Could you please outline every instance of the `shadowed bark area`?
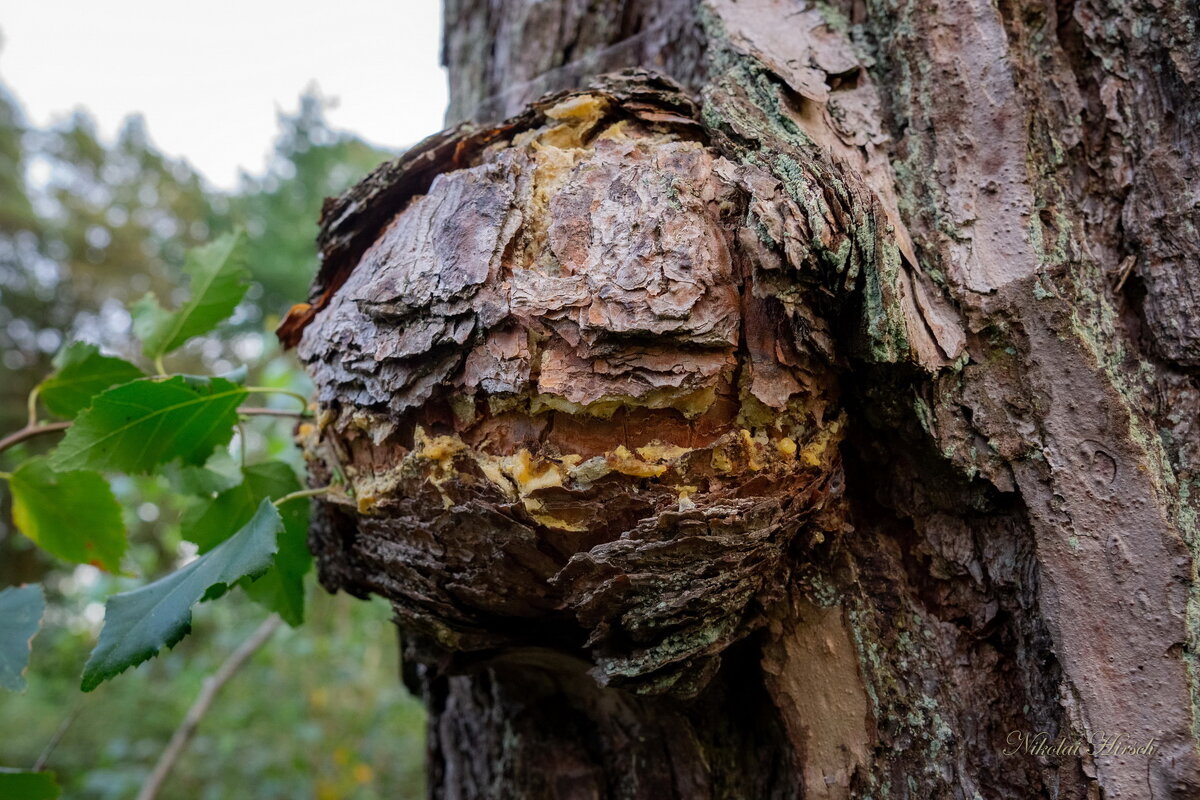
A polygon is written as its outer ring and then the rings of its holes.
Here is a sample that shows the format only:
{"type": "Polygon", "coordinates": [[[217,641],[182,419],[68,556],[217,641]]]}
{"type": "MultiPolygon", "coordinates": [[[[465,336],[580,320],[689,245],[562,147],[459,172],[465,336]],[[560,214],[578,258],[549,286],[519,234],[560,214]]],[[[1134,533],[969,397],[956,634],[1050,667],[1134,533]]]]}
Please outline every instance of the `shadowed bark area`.
{"type": "Polygon", "coordinates": [[[688,703],[660,697],[645,697],[601,687],[586,673],[587,663],[566,661],[559,653],[515,650],[457,674],[430,679],[415,677],[438,723],[431,741],[431,781],[444,796],[513,798],[534,797],[687,797],[732,796],[791,798],[800,796],[784,734],[770,700],[759,681],[756,650],[737,645],[727,651],[722,674],[688,703]],[[749,717],[759,721],[753,727],[739,723],[749,717]],[[469,750],[474,758],[461,758],[469,750]]]}
{"type": "Polygon", "coordinates": [[[391,599],[405,640],[406,680],[430,706],[431,797],[1194,798],[1200,790],[1196,737],[1195,468],[1198,452],[1196,239],[1196,9],[1179,4],[1171,24],[1147,7],[1097,3],[871,2],[816,7],[782,0],[517,3],[450,1],[445,44],[456,128],[426,141],[324,209],[321,269],[310,300],[282,326],[318,384],[319,424],[301,430],[314,481],[341,485],[317,515],[311,538],[325,587],[391,599]],[[1086,745],[1038,753],[1038,736],[1086,745]]]}

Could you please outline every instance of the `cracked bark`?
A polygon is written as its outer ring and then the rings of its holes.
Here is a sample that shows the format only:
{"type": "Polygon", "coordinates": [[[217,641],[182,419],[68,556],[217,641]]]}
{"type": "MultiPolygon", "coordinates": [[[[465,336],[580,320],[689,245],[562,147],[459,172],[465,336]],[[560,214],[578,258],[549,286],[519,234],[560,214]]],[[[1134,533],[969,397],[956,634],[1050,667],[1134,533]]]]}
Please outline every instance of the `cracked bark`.
{"type": "Polygon", "coordinates": [[[311,537],[325,587],[390,599],[405,641],[405,680],[429,705],[431,797],[1190,798],[1198,796],[1195,553],[1198,347],[1196,10],[1096,2],[859,1],[816,7],[780,0],[555,0],[536,4],[448,0],[444,52],[452,79],[451,128],[378,171],[323,211],[321,268],[310,299],[281,328],[317,382],[320,423],[300,430],[315,483],[341,479],[343,490],[320,507],[311,537]],[[1014,734],[1092,741],[1091,752],[1012,753],[1014,734]],[[1151,755],[1102,751],[1105,734],[1155,751],[1151,755]]]}

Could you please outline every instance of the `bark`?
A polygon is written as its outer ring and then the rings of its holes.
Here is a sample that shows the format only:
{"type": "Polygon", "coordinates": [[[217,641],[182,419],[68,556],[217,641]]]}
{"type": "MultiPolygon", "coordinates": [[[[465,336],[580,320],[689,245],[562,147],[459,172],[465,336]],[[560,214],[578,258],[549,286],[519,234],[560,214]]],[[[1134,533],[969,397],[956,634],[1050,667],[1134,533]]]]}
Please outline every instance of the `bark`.
{"type": "Polygon", "coordinates": [[[342,482],[316,518],[311,540],[326,588],[389,597],[405,641],[405,678],[429,705],[431,797],[1184,798],[1198,797],[1195,546],[1200,289],[1197,285],[1197,9],[1097,2],[859,1],[817,7],[781,0],[556,0],[541,3],[447,0],[445,47],[456,127],[426,141],[324,209],[321,270],[310,299],[282,327],[318,384],[319,424],[301,431],[315,482],[342,482]],[[1037,752],[1036,735],[1068,747],[1037,752]]]}

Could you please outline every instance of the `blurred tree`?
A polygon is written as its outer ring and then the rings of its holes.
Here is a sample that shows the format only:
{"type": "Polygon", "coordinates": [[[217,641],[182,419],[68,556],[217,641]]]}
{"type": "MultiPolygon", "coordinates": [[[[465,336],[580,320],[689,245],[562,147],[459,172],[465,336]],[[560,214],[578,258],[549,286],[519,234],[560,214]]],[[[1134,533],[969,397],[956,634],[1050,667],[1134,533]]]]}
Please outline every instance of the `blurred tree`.
{"type": "MultiPolygon", "coordinates": [[[[114,303],[124,305],[149,289],[165,293],[178,289],[178,269],[187,250],[209,239],[211,225],[224,201],[207,193],[198,174],[184,162],[169,160],[153,149],[140,116],[127,119],[113,147],[107,149],[97,138],[94,121],[78,112],[65,127],[42,134],[44,142],[38,155],[49,162],[49,181],[44,190],[50,205],[47,223],[53,238],[52,257],[66,270],[77,312],[93,314],[114,303]]],[[[95,325],[98,337],[122,344],[127,325],[75,319],[75,328],[95,325]]]]}
{"type": "Polygon", "coordinates": [[[28,160],[24,144],[25,128],[20,110],[6,88],[0,84],[0,349],[3,353],[0,363],[0,424],[5,430],[21,424],[25,413],[23,399],[31,385],[32,376],[18,374],[30,356],[37,356],[41,352],[37,347],[25,348],[20,347],[36,343],[36,329],[26,320],[29,313],[42,320],[49,316],[51,294],[38,278],[38,266],[48,267],[42,254],[42,226],[29,197],[26,179],[28,160]],[[19,307],[22,311],[19,318],[16,311],[19,307]]]}
{"type": "MultiPolygon", "coordinates": [[[[187,249],[207,240],[219,212],[228,210],[228,200],[206,190],[199,175],[186,162],[168,159],[155,150],[139,117],[129,118],[111,147],[100,141],[94,120],[82,112],[47,130],[29,129],[7,90],[0,93],[0,181],[6,189],[0,214],[0,361],[0,430],[9,431],[21,425],[26,417],[25,397],[50,368],[50,359],[65,341],[81,337],[127,355],[131,354],[130,319],[125,307],[148,289],[167,297],[180,290],[178,272],[187,249]]],[[[0,579],[11,582],[34,580],[51,564],[21,538],[14,536],[5,513],[0,530],[0,579]]],[[[23,450],[5,454],[9,465],[22,457],[23,450]]]]}
{"type": "MultiPolygon", "coordinates": [[[[30,322],[29,316],[40,322],[50,317],[53,292],[37,278],[37,265],[46,263],[42,251],[42,230],[28,193],[26,180],[27,158],[24,145],[25,128],[20,110],[7,88],[0,84],[0,355],[0,430],[7,431],[21,426],[26,414],[24,399],[38,379],[37,375],[48,363],[48,356],[36,346],[36,325],[30,322]]],[[[38,578],[42,561],[34,547],[25,542],[16,543],[10,526],[9,499],[6,494],[0,502],[0,585],[10,585],[38,578]]]]}
{"type": "Polygon", "coordinates": [[[243,173],[241,190],[230,198],[229,222],[246,229],[250,235],[251,267],[263,293],[254,303],[268,314],[281,314],[292,304],[305,298],[317,265],[314,243],[320,209],[325,198],[337,195],[392,154],[376,148],[354,136],[331,129],[324,115],[332,103],[311,87],[301,96],[297,113],[279,115],[280,132],[266,174],[260,177],[243,173]]]}
{"type": "MultiPolygon", "coordinates": [[[[325,197],[338,194],[389,155],[348,133],[332,130],[324,116],[330,102],[311,88],[302,95],[296,113],[279,115],[280,131],[265,175],[243,174],[239,191],[227,194],[210,188],[187,162],[168,158],[156,149],[140,116],[129,117],[111,147],[100,140],[94,120],[82,111],[49,130],[28,129],[16,100],[0,82],[0,353],[0,431],[11,431],[25,422],[25,397],[50,367],[50,359],[64,341],[81,337],[133,358],[127,306],[148,291],[178,300],[188,293],[179,273],[187,250],[226,230],[242,227],[250,234],[251,264],[256,281],[235,318],[242,339],[207,337],[173,357],[176,367],[199,373],[212,366],[218,371],[274,351],[274,337],[262,334],[274,325],[271,318],[305,296],[316,267],[314,242],[318,212],[325,197]]],[[[0,583],[36,580],[48,563],[20,537],[14,537],[5,513],[0,524],[0,583]]],[[[133,522],[149,531],[158,518],[133,522]]],[[[276,375],[271,385],[288,383],[276,375]]]]}
{"type": "MultiPolygon", "coordinates": [[[[150,290],[169,302],[188,293],[179,273],[187,250],[237,226],[248,230],[256,284],[226,330],[193,343],[171,357],[172,367],[202,373],[248,362],[254,383],[296,389],[303,376],[276,348],[271,317],[304,297],[315,269],[316,220],[323,200],[359,179],[389,154],[327,125],[328,102],[312,90],[302,95],[297,112],[279,115],[280,133],[264,175],[244,174],[236,192],[215,191],[187,162],[166,157],[155,148],[140,117],[128,118],[114,141],[104,141],[91,117],[81,112],[46,130],[29,126],[14,95],[0,82],[0,434],[24,425],[27,398],[63,342],[82,337],[140,362],[126,306],[150,290]]],[[[304,629],[283,633],[225,692],[193,744],[194,754],[175,771],[165,797],[221,797],[253,786],[255,796],[415,797],[420,795],[421,707],[393,682],[395,650],[374,637],[384,609],[321,596],[304,629]],[[327,757],[312,759],[309,751],[324,740],[327,757]]],[[[52,611],[36,646],[28,691],[23,695],[0,694],[0,765],[28,767],[74,705],[82,709],[48,765],[59,770],[69,797],[127,797],[140,785],[204,679],[261,617],[262,611],[243,596],[196,613],[199,633],[169,654],[91,695],[78,694],[78,673],[94,640],[103,597],[134,583],[87,568],[65,569],[11,530],[8,493],[0,495],[0,587],[40,579],[47,587],[52,611]]],[[[114,482],[132,537],[126,568],[148,576],[168,570],[182,553],[179,519],[187,504],[167,490],[168,476],[150,475],[114,482]]],[[[291,448],[289,427],[265,419],[245,425],[248,458],[274,457],[291,448]]],[[[0,469],[10,469],[30,452],[22,446],[0,455],[0,469]]],[[[46,448],[51,437],[30,441],[30,448],[46,448]]]]}

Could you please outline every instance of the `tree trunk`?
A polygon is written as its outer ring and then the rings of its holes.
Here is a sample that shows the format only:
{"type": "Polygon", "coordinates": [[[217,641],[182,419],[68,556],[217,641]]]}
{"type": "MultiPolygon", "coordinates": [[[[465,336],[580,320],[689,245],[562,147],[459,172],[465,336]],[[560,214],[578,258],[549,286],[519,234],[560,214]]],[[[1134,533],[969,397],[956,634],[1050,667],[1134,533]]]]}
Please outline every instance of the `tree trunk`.
{"type": "Polygon", "coordinates": [[[451,79],[450,130],[426,141],[325,208],[313,299],[283,325],[318,385],[319,425],[302,431],[314,481],[341,484],[319,513],[311,536],[325,587],[390,598],[405,642],[405,680],[428,704],[431,798],[1200,798],[1196,653],[1200,606],[1195,575],[1200,345],[1198,11],[1185,3],[847,0],[817,7],[783,0],[447,0],[444,52],[451,79]]]}

